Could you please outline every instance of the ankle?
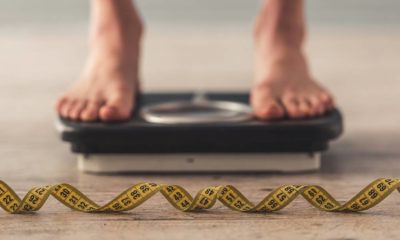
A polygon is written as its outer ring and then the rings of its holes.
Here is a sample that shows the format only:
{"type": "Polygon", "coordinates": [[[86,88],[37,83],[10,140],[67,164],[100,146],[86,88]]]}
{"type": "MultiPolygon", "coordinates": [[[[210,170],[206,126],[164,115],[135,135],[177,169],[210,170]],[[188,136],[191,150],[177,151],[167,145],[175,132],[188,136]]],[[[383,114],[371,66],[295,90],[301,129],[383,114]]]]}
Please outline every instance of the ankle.
{"type": "Polygon", "coordinates": [[[262,23],[256,22],[253,35],[256,48],[261,48],[269,51],[276,49],[280,51],[287,51],[291,52],[293,51],[297,52],[301,52],[302,50],[304,39],[304,34],[302,30],[290,29],[286,26],[275,25],[274,27],[270,22],[262,23]]]}
{"type": "Polygon", "coordinates": [[[302,1],[280,0],[269,0],[264,2],[264,4],[255,22],[253,32],[255,43],[262,46],[271,45],[268,47],[278,48],[276,47],[289,48],[295,50],[301,49],[304,39],[305,32],[303,10],[302,1]]]}
{"type": "Polygon", "coordinates": [[[294,61],[304,57],[303,48],[303,43],[304,35],[302,30],[289,30],[284,26],[278,24],[274,24],[267,21],[257,20],[254,31],[254,42],[256,50],[259,54],[256,54],[271,62],[294,61]]]}
{"type": "Polygon", "coordinates": [[[118,36],[124,38],[131,38],[133,37],[139,39],[142,37],[144,31],[144,27],[142,22],[138,19],[133,19],[129,20],[123,20],[125,21],[117,20],[103,21],[93,24],[91,32],[91,38],[95,41],[101,38],[106,38],[109,36],[114,36],[112,37],[118,36]]]}
{"type": "Polygon", "coordinates": [[[278,32],[263,32],[265,33],[256,34],[254,37],[254,44],[257,51],[261,51],[269,55],[284,56],[284,57],[288,56],[301,54],[303,50],[303,39],[298,37],[285,34],[282,34],[278,32]]]}
{"type": "Polygon", "coordinates": [[[143,25],[141,17],[139,12],[134,5],[133,0],[120,0],[116,1],[112,0],[95,0],[91,2],[93,3],[91,16],[92,36],[95,37],[99,35],[102,36],[105,34],[117,35],[116,34],[122,35],[126,35],[141,36],[143,31],[143,25]]]}
{"type": "Polygon", "coordinates": [[[290,66],[292,63],[296,63],[300,61],[305,61],[305,55],[302,46],[293,45],[288,43],[284,41],[283,42],[278,40],[274,41],[265,40],[261,38],[262,39],[256,40],[255,47],[256,52],[257,50],[256,58],[265,64],[272,65],[277,64],[282,65],[286,65],[290,66]]]}
{"type": "Polygon", "coordinates": [[[139,16],[134,15],[134,16],[127,17],[121,25],[121,28],[128,34],[129,34],[139,37],[137,38],[141,38],[144,32],[145,28],[144,29],[144,24],[142,20],[139,16]]]}

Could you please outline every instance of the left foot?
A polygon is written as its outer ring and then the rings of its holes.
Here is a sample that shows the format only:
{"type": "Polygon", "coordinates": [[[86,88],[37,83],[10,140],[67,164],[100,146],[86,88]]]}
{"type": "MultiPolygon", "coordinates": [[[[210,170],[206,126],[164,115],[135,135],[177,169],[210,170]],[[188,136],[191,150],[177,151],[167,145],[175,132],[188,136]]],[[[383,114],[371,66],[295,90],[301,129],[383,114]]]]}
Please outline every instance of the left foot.
{"type": "Polygon", "coordinates": [[[303,53],[302,46],[305,32],[304,28],[303,1],[277,0],[270,0],[265,3],[261,12],[256,21],[255,34],[255,83],[251,93],[251,103],[256,117],[266,120],[279,119],[284,117],[295,118],[299,118],[314,117],[325,113],[334,106],[333,99],[330,93],[312,78],[308,68],[306,58],[303,53]]]}
{"type": "Polygon", "coordinates": [[[258,77],[252,90],[251,99],[252,106],[255,114],[258,118],[266,120],[279,119],[286,116],[290,118],[299,118],[314,117],[323,114],[333,107],[333,99],[326,89],[312,79],[308,71],[305,58],[301,53],[292,52],[278,58],[270,57],[267,60],[264,54],[260,53],[259,60],[256,70],[258,77]]]}

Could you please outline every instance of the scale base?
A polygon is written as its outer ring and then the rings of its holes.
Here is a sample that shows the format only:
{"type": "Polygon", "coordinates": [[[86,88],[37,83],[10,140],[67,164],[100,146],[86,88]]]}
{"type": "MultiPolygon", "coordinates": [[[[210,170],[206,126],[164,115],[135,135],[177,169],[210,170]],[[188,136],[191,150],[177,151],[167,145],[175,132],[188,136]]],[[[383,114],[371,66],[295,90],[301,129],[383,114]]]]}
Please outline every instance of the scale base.
{"type": "Polygon", "coordinates": [[[314,152],[312,153],[201,153],[193,154],[189,153],[155,154],[78,154],[78,170],[91,173],[117,173],[170,172],[294,172],[318,170],[320,168],[321,152],[314,152]]]}

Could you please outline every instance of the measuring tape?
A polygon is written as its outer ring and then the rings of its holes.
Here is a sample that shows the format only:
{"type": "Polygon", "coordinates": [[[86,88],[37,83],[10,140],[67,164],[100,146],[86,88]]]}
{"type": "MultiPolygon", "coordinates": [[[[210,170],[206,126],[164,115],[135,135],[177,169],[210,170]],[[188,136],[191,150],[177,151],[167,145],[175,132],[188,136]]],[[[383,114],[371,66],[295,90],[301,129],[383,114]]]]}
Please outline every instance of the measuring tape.
{"type": "Polygon", "coordinates": [[[287,206],[299,195],[303,196],[309,203],[318,209],[330,212],[356,212],[366,210],[376,205],[384,199],[396,189],[400,190],[400,179],[381,178],[372,182],[352,198],[348,201],[342,204],[337,201],[325,190],[321,187],[316,185],[284,185],[276,189],[266,196],[259,204],[255,205],[248,200],[241,192],[231,185],[207,187],[199,191],[194,198],[183,188],[177,185],[160,184],[152,183],[143,183],[132,186],[103,206],[100,206],[90,199],[84,194],[74,187],[68,184],[58,184],[32,188],[25,196],[22,201],[18,196],[5,182],[0,181],[0,205],[7,213],[25,213],[39,210],[44,204],[50,195],[55,198],[66,206],[74,210],[87,213],[104,212],[118,212],[131,210],[137,207],[158,192],[161,192],[171,205],[182,211],[191,211],[211,208],[218,200],[230,209],[243,212],[271,212],[280,210],[287,206]]]}

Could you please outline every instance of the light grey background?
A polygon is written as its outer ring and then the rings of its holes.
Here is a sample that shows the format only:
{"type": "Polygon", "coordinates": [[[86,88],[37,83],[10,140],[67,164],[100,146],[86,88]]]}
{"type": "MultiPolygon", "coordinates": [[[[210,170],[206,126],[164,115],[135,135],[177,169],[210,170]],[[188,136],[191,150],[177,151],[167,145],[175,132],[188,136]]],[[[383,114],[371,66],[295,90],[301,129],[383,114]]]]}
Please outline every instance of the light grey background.
{"type": "MultiPolygon", "coordinates": [[[[250,25],[259,5],[260,1],[228,0],[139,0],[138,4],[149,25],[159,26],[172,24],[187,25],[204,24],[221,25],[228,24],[246,26],[250,25]]],[[[359,26],[369,28],[376,27],[399,31],[400,15],[400,1],[396,0],[338,0],[334,1],[314,0],[308,0],[307,5],[308,18],[311,26],[336,27],[359,26]]],[[[89,4],[89,0],[36,0],[32,1],[20,0],[0,0],[0,26],[39,25],[77,24],[86,23],[89,4]]]]}

